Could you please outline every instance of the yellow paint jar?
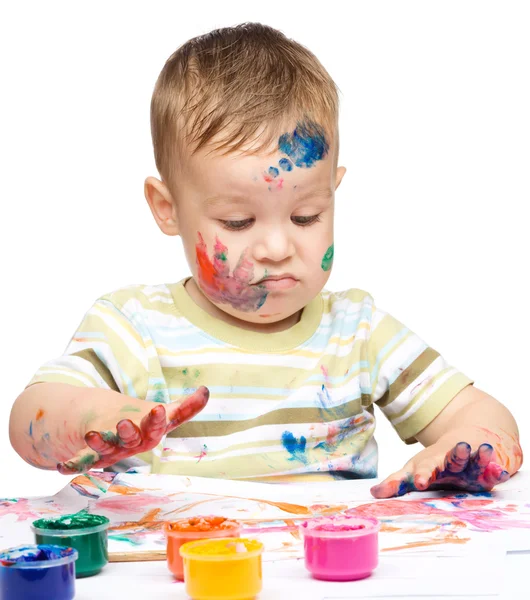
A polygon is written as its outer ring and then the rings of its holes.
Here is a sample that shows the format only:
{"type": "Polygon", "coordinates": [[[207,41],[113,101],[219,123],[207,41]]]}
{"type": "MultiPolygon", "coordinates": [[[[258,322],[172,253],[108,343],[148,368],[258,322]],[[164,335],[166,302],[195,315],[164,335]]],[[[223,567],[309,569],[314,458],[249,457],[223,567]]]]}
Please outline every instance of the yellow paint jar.
{"type": "Polygon", "coordinates": [[[211,539],[189,542],[183,545],[180,550],[184,565],[184,577],[187,594],[195,600],[249,600],[255,597],[262,589],[262,568],[261,557],[263,550],[263,545],[260,541],[243,538],[225,538],[221,539],[211,539]]]}

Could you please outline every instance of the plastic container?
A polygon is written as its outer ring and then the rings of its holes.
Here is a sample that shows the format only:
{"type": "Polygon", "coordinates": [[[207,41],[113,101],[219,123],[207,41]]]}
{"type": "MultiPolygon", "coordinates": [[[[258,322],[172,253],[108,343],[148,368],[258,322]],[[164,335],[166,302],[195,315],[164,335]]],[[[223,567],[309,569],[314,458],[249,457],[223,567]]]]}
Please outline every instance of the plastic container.
{"type": "Polygon", "coordinates": [[[198,516],[166,523],[164,528],[167,538],[167,556],[168,568],[175,577],[180,580],[184,580],[184,573],[183,560],[179,553],[181,546],[185,543],[201,539],[239,537],[241,530],[241,524],[236,521],[227,519],[223,517],[209,516],[198,516]]]}
{"type": "Polygon", "coordinates": [[[303,523],[300,527],[304,542],[305,565],[314,578],[323,580],[336,581],[350,581],[369,577],[378,564],[378,540],[379,522],[375,519],[350,516],[336,516],[317,519],[303,523]]]}
{"type": "Polygon", "coordinates": [[[33,522],[32,529],[34,531],[37,544],[56,544],[64,546],[70,546],[76,549],[79,555],[76,565],[76,576],[79,578],[93,576],[100,572],[108,561],[108,551],[107,530],[109,526],[109,518],[102,516],[83,512],[52,519],[40,519],[33,522]]]}
{"type": "Polygon", "coordinates": [[[184,562],[184,577],[187,594],[194,600],[248,600],[254,598],[262,589],[262,559],[263,545],[260,541],[243,538],[227,538],[203,540],[185,543],[179,550],[184,562]]]}
{"type": "Polygon", "coordinates": [[[61,546],[49,545],[17,546],[0,553],[0,599],[5,600],[72,600],[75,595],[75,564],[78,554],[75,549],[61,546]]]}

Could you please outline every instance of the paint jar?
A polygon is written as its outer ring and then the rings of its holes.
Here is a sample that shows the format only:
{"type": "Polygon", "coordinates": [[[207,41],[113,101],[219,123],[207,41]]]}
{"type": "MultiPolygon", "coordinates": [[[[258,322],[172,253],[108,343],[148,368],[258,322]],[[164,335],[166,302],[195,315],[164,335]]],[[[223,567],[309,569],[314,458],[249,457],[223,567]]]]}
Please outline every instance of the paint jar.
{"type": "Polygon", "coordinates": [[[168,568],[175,577],[180,580],[184,580],[184,574],[183,561],[179,552],[181,546],[185,543],[201,539],[218,538],[239,537],[241,530],[241,524],[236,521],[227,519],[223,517],[209,516],[198,516],[166,523],[164,528],[167,538],[167,554],[168,568]]]}
{"type": "Polygon", "coordinates": [[[75,549],[61,546],[49,545],[31,545],[12,548],[0,553],[0,599],[5,600],[72,600],[75,595],[75,564],[78,554],[75,549]]]}
{"type": "Polygon", "coordinates": [[[203,540],[185,543],[180,550],[184,565],[184,577],[187,594],[194,600],[247,600],[255,597],[262,590],[262,568],[261,557],[263,550],[263,545],[260,541],[243,538],[227,538],[203,540]]]}
{"type": "Polygon", "coordinates": [[[76,549],[79,555],[76,565],[76,576],[79,578],[93,576],[100,572],[108,561],[108,551],[107,530],[109,526],[109,520],[106,516],[91,514],[82,511],[78,513],[51,519],[42,518],[33,522],[32,529],[34,531],[37,544],[56,544],[64,546],[70,546],[76,549]]]}
{"type": "Polygon", "coordinates": [[[303,523],[299,528],[304,540],[305,565],[315,579],[334,581],[351,581],[368,577],[376,567],[378,563],[378,539],[379,523],[376,519],[368,518],[360,518],[352,515],[324,517],[303,523]]]}

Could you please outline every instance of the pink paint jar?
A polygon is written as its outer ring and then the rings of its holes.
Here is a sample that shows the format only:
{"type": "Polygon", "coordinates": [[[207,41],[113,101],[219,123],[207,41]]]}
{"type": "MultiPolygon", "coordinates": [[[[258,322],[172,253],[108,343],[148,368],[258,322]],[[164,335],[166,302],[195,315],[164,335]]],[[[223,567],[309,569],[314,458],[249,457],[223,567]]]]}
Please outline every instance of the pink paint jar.
{"type": "Polygon", "coordinates": [[[175,577],[180,580],[184,580],[184,571],[183,560],[180,554],[180,547],[187,542],[204,539],[215,538],[224,538],[239,537],[241,530],[241,524],[236,521],[216,516],[197,516],[166,523],[164,528],[167,540],[167,556],[168,568],[175,577]]]}
{"type": "Polygon", "coordinates": [[[305,522],[299,527],[304,541],[305,565],[315,579],[334,581],[350,581],[369,577],[378,564],[378,539],[379,523],[376,519],[368,518],[362,518],[350,515],[325,517],[305,522]]]}

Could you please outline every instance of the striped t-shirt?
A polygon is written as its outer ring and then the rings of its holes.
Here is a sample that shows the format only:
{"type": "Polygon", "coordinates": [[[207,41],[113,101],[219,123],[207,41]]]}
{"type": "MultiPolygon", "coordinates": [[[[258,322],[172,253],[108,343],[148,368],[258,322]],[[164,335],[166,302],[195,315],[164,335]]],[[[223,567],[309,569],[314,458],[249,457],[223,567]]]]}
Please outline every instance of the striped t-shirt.
{"type": "Polygon", "coordinates": [[[112,389],[132,397],[166,403],[182,398],[203,384],[210,389],[210,401],[198,415],[169,434],[153,451],[139,456],[152,472],[223,478],[279,481],[294,478],[344,477],[364,478],[377,476],[377,446],[374,439],[375,420],[373,406],[377,403],[403,440],[410,442],[471,380],[447,364],[439,354],[393,317],[375,307],[371,295],[357,288],[337,293],[323,291],[303,309],[299,322],[288,330],[275,333],[257,333],[239,328],[211,316],[194,303],[181,283],[153,286],[133,285],[101,297],[89,310],[62,356],[43,365],[30,382],[61,382],[74,385],[112,389]]]}

